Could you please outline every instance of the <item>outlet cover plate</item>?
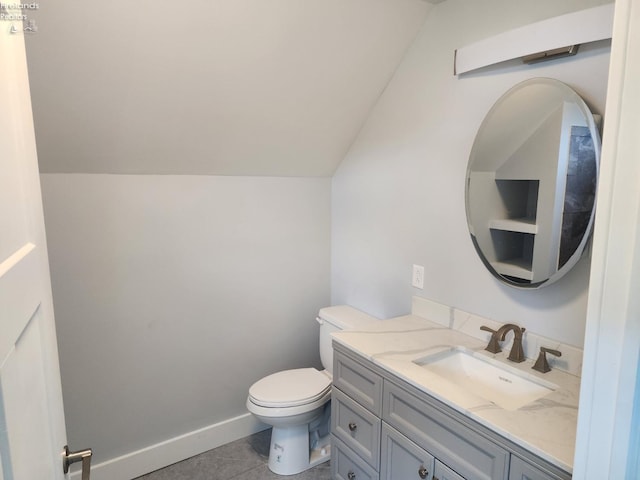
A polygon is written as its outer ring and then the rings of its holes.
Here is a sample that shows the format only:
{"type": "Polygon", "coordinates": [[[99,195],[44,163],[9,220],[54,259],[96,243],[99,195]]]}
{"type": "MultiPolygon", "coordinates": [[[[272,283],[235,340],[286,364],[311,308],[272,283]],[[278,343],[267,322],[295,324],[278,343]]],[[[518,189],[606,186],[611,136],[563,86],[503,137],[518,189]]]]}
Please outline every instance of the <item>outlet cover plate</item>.
{"type": "Polygon", "coordinates": [[[413,264],[412,281],[412,286],[416,288],[423,289],[424,287],[424,266],[413,264]]]}

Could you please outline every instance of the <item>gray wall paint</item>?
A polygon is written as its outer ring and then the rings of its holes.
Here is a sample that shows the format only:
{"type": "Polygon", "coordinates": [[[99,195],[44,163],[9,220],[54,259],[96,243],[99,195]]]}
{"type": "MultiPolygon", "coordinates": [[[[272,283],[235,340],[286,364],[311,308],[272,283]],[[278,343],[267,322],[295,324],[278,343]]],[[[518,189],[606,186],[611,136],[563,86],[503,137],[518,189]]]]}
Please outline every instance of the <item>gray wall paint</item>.
{"type": "Polygon", "coordinates": [[[332,207],[332,303],[350,303],[376,316],[386,317],[409,312],[411,295],[418,295],[503,322],[517,322],[537,333],[579,346],[583,344],[589,267],[589,259],[583,260],[564,278],[554,285],[538,291],[521,291],[502,285],[484,268],[471,243],[466,223],[464,193],[467,160],[478,128],[493,103],[512,86],[525,79],[539,76],[556,78],[574,87],[596,113],[604,113],[610,45],[606,42],[583,46],[577,57],[531,66],[522,65],[518,60],[461,77],[453,77],[453,52],[457,48],[536,20],[608,2],[588,1],[556,2],[514,2],[510,0],[447,0],[432,11],[418,36],[333,179],[332,207]],[[425,265],[425,290],[413,289],[410,284],[412,264],[425,265]]]}
{"type": "Polygon", "coordinates": [[[295,176],[328,176],[332,175],[432,6],[421,0],[202,0],[184,3],[167,0],[141,1],[79,2],[75,0],[56,0],[30,14],[38,23],[39,33],[26,38],[34,113],[41,172],[52,173],[199,174],[295,176]]]}
{"type": "Polygon", "coordinates": [[[48,237],[68,435],[74,445],[92,445],[98,462],[113,458],[193,430],[246,413],[245,402],[249,386],[264,375],[286,368],[319,366],[317,310],[329,303],[330,227],[330,179],[247,177],[136,176],[75,174],[44,174],[41,179],[48,237]]]}

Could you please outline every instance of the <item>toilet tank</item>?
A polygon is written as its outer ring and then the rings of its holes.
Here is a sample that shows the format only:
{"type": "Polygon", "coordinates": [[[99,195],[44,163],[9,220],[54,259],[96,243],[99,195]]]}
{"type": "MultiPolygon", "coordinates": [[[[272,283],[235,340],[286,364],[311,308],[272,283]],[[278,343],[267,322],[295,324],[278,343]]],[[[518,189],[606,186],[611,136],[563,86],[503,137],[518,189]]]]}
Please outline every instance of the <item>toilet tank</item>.
{"type": "Polygon", "coordinates": [[[336,331],[345,330],[355,330],[364,329],[367,325],[380,320],[361,311],[346,305],[333,306],[320,309],[317,319],[320,325],[319,346],[321,361],[323,366],[329,373],[333,374],[333,354],[331,333],[336,331]]]}

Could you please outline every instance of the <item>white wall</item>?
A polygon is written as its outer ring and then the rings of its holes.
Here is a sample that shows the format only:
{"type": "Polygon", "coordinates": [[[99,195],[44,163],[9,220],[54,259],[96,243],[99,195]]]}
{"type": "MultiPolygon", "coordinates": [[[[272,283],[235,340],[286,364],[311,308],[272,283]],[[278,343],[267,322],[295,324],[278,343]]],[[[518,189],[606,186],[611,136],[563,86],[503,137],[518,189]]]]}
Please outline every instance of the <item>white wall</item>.
{"type": "Polygon", "coordinates": [[[589,259],[583,260],[564,278],[552,286],[536,291],[521,291],[501,284],[485,269],[473,248],[467,229],[464,202],[465,177],[467,162],[477,129],[493,103],[514,84],[531,77],[553,77],[568,84],[580,94],[595,113],[604,113],[610,45],[606,42],[583,46],[576,57],[529,66],[516,61],[459,77],[453,75],[453,53],[455,49],[509,29],[556,15],[604,3],[600,1],[557,2],[550,0],[526,3],[507,0],[448,0],[432,10],[416,41],[408,52],[333,179],[332,190],[332,302],[351,304],[377,316],[386,317],[409,312],[411,295],[418,295],[499,321],[520,323],[535,332],[577,346],[583,345],[589,268],[589,259]],[[410,285],[412,263],[425,266],[425,290],[413,289],[410,285]]]}
{"type": "Polygon", "coordinates": [[[191,431],[246,413],[245,402],[249,386],[262,376],[288,367],[319,366],[317,310],[329,303],[330,227],[330,178],[304,178],[58,174],[42,174],[42,181],[68,433],[70,444],[92,446],[96,464],[191,431]]]}
{"type": "Polygon", "coordinates": [[[431,6],[423,0],[205,0],[182,2],[170,0],[112,0],[108,3],[59,0],[28,13],[39,25],[38,34],[26,37],[41,173],[203,174],[298,176],[331,176],[405,52],[413,40],[431,6]]]}

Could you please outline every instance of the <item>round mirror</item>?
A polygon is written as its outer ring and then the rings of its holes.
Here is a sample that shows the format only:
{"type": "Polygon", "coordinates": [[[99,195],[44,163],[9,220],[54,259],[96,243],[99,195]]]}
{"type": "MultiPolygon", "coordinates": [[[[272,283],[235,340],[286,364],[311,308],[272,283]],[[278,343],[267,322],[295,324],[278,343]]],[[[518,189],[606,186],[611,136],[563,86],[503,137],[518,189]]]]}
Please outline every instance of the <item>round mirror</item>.
{"type": "Polygon", "coordinates": [[[600,140],[593,116],[586,104],[570,87],[554,79],[536,78],[518,84],[502,96],[488,113],[479,130],[471,151],[466,178],[466,210],[469,229],[475,249],[489,271],[507,284],[522,288],[537,288],[553,283],[573,267],[583,253],[593,226],[596,187],[600,152],[600,140]]]}

